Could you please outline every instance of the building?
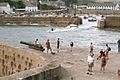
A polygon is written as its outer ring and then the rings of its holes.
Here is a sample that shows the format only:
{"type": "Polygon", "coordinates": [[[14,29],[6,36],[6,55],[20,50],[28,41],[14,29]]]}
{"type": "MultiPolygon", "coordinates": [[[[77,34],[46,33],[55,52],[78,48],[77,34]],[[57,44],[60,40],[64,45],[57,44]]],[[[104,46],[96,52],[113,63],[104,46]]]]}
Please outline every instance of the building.
{"type": "Polygon", "coordinates": [[[26,4],[25,11],[28,12],[37,12],[38,11],[38,7],[37,4],[27,2],[29,3],[26,4]]]}
{"type": "Polygon", "coordinates": [[[89,4],[87,7],[87,9],[102,10],[120,10],[120,4],[114,3],[96,3],[92,4],[89,4]]]}
{"type": "Polygon", "coordinates": [[[0,13],[4,13],[8,14],[11,13],[11,9],[9,3],[0,3],[0,13]]]}
{"type": "Polygon", "coordinates": [[[38,7],[33,5],[28,5],[30,6],[26,6],[25,9],[26,12],[37,12],[38,11],[38,7]]]}

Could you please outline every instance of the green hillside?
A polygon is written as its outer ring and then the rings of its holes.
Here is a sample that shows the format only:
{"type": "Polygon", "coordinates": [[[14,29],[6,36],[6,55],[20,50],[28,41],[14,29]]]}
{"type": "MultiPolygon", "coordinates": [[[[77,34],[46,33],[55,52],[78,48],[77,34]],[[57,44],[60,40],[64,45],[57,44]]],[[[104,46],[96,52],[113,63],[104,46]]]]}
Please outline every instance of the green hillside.
{"type": "Polygon", "coordinates": [[[24,5],[23,1],[17,1],[5,0],[0,0],[0,3],[4,2],[8,2],[9,3],[11,7],[20,8],[25,8],[25,3],[24,5]]]}

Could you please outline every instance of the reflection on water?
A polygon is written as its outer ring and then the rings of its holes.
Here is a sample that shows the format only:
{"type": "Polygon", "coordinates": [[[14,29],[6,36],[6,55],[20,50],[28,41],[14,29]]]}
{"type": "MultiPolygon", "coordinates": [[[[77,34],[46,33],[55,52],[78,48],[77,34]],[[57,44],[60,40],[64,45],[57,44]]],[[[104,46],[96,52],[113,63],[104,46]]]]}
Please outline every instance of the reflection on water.
{"type": "Polygon", "coordinates": [[[120,28],[113,28],[115,29],[111,28],[108,28],[103,30],[115,32],[120,32],[120,28]]]}
{"type": "MultiPolygon", "coordinates": [[[[101,29],[99,29],[95,27],[97,23],[95,22],[87,22],[87,20],[81,25],[78,26],[80,27],[74,30],[61,32],[57,31],[59,32],[48,33],[47,31],[53,27],[45,27],[33,26],[29,27],[29,26],[24,27],[22,26],[16,26],[12,27],[14,26],[9,27],[5,26],[0,27],[0,41],[1,43],[5,43],[14,45],[19,46],[24,46],[19,43],[21,41],[32,42],[37,38],[38,38],[40,43],[42,43],[43,46],[45,42],[48,38],[49,38],[52,44],[51,44],[54,49],[56,45],[56,41],[59,36],[61,43],[62,48],[63,47],[68,47],[70,42],[73,41],[75,43],[75,47],[89,47],[87,46],[91,43],[89,42],[93,42],[95,47],[100,48],[105,48],[105,44],[107,43],[113,48],[111,49],[117,51],[117,42],[119,38],[120,40],[120,29],[112,29],[108,28],[103,30],[101,29]]],[[[58,30],[65,28],[63,27],[59,27],[56,29],[60,29],[58,30]]]]}

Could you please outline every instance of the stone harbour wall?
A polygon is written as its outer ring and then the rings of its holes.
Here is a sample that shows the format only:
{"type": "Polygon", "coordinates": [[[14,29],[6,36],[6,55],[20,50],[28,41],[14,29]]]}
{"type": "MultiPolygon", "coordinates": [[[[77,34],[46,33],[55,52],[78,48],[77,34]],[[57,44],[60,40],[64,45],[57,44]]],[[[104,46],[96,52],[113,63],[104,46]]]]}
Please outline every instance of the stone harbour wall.
{"type": "Polygon", "coordinates": [[[120,16],[108,16],[107,18],[106,16],[105,25],[107,27],[120,28],[120,16]]]}
{"type": "Polygon", "coordinates": [[[42,56],[39,55],[39,54],[32,52],[27,51],[23,49],[17,48],[15,47],[2,44],[0,44],[0,80],[59,80],[60,76],[61,66],[58,65],[54,63],[50,62],[51,61],[47,59],[42,56]],[[50,77],[47,77],[48,76],[50,77]]]}
{"type": "Polygon", "coordinates": [[[51,25],[62,26],[66,26],[70,24],[78,24],[76,25],[82,24],[82,18],[76,17],[32,17],[28,16],[24,17],[20,16],[7,16],[1,15],[0,18],[0,22],[1,20],[0,25],[35,25],[33,24],[44,25],[44,24],[51,25]]]}
{"type": "Polygon", "coordinates": [[[97,26],[100,28],[120,28],[120,16],[107,16],[106,19],[102,20],[98,20],[97,26]]]}
{"type": "Polygon", "coordinates": [[[97,27],[100,28],[105,28],[105,20],[98,20],[97,23],[97,27]]]}

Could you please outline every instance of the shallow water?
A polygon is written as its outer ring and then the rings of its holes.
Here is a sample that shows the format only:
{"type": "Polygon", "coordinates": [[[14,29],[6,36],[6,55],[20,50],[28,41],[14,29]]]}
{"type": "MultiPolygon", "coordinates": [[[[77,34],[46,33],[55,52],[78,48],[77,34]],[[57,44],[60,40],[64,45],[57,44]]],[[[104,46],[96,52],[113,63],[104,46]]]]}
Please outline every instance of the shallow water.
{"type": "Polygon", "coordinates": [[[74,46],[77,47],[84,48],[89,47],[90,42],[93,42],[95,47],[99,49],[104,48],[105,48],[105,44],[108,43],[112,48],[112,50],[117,51],[117,42],[120,38],[120,29],[112,29],[108,28],[104,29],[99,29],[96,27],[97,23],[98,22],[89,22],[86,20],[84,20],[82,25],[79,25],[79,28],[75,29],[72,29],[67,31],[65,27],[58,27],[57,30],[59,31],[55,32],[47,32],[48,30],[52,28],[56,28],[57,27],[48,26],[50,27],[38,26],[1,26],[0,29],[0,42],[3,43],[9,44],[21,47],[24,47],[24,45],[20,44],[20,41],[33,42],[34,42],[35,39],[38,38],[40,43],[43,45],[47,39],[50,39],[51,45],[51,46],[55,48],[56,44],[57,37],[58,38],[60,38],[62,48],[63,47],[68,47],[70,42],[72,41],[74,42],[74,46]]]}

